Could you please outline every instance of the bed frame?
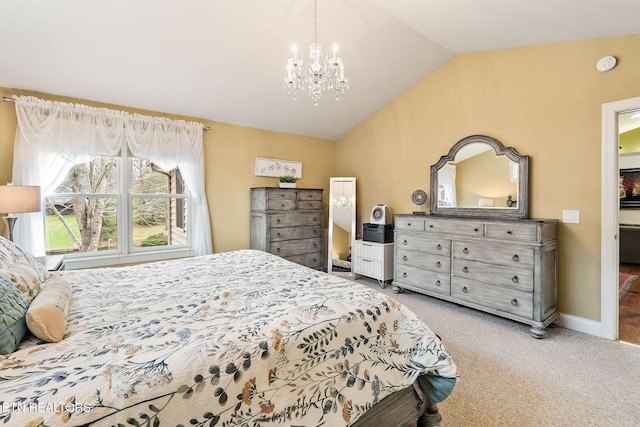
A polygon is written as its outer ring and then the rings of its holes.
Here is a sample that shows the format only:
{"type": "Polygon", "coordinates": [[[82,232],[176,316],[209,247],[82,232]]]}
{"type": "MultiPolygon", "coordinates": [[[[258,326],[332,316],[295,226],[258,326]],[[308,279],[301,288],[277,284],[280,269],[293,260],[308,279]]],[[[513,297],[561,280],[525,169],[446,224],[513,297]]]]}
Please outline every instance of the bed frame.
{"type": "Polygon", "coordinates": [[[436,405],[431,403],[427,400],[421,401],[413,387],[409,387],[388,396],[376,404],[355,422],[352,427],[367,427],[396,426],[400,427],[409,425],[417,420],[417,427],[440,427],[441,416],[436,405]]]}

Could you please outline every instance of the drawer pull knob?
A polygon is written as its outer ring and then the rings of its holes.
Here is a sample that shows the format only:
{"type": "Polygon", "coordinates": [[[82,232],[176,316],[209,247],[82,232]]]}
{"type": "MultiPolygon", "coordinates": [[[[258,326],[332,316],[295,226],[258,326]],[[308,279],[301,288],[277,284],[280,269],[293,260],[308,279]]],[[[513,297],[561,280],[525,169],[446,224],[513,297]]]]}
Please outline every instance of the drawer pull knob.
{"type": "Polygon", "coordinates": [[[441,244],[437,244],[436,249],[438,250],[442,250],[442,246],[441,244]]]}
{"type": "Polygon", "coordinates": [[[512,278],[512,282],[514,283],[518,283],[519,281],[518,276],[513,276],[512,278]]]}
{"type": "Polygon", "coordinates": [[[286,205],[284,203],[280,206],[284,207],[286,205]]]}
{"type": "Polygon", "coordinates": [[[317,243],[315,243],[313,245],[315,249],[317,247],[317,243]]]}
{"type": "Polygon", "coordinates": [[[469,252],[468,248],[464,248],[463,251],[464,254],[469,254],[469,252]]]}
{"type": "Polygon", "coordinates": [[[513,233],[511,232],[513,231],[509,230],[508,229],[507,234],[511,235],[513,233]]]}
{"type": "Polygon", "coordinates": [[[277,236],[281,236],[281,233],[279,232],[277,232],[277,236]]]}
{"type": "Polygon", "coordinates": [[[468,266],[467,268],[466,266],[462,268],[462,270],[464,273],[468,273],[469,269],[468,271],[468,266]]]}
{"type": "Polygon", "coordinates": [[[403,245],[407,245],[408,244],[407,240],[404,240],[403,243],[403,245]]]}
{"type": "Polygon", "coordinates": [[[410,222],[406,224],[408,225],[406,226],[411,227],[412,223],[411,224],[410,222]]]}
{"type": "Polygon", "coordinates": [[[518,306],[518,300],[514,298],[514,299],[511,300],[511,304],[514,306],[518,306]]]}
{"type": "Polygon", "coordinates": [[[429,228],[434,228],[434,226],[435,225],[431,224],[430,223],[429,228]]]}
{"type": "Polygon", "coordinates": [[[276,221],[278,224],[282,221],[278,218],[276,221]]]}
{"type": "Polygon", "coordinates": [[[474,232],[478,232],[480,230],[477,228],[478,227],[474,228],[474,232]]]}
{"type": "Polygon", "coordinates": [[[441,282],[440,280],[436,280],[436,283],[435,281],[436,286],[440,287],[441,286],[441,282]]]}
{"type": "Polygon", "coordinates": [[[512,258],[512,259],[514,262],[518,262],[519,260],[519,256],[516,254],[514,254],[512,258]]]}
{"type": "Polygon", "coordinates": [[[436,261],[436,266],[439,267],[443,266],[442,265],[440,261],[438,261],[437,263],[436,261]]]}
{"type": "Polygon", "coordinates": [[[402,277],[405,278],[407,277],[407,273],[405,271],[403,274],[402,272],[402,277]]]}
{"type": "Polygon", "coordinates": [[[279,248],[280,247],[276,248],[276,252],[278,252],[278,253],[282,250],[279,248]]]}
{"type": "Polygon", "coordinates": [[[404,260],[402,261],[407,261],[408,259],[408,258],[405,254],[402,259],[404,260]]]}
{"type": "Polygon", "coordinates": [[[462,292],[466,294],[467,292],[468,294],[468,290],[467,287],[463,287],[462,290],[462,292]]]}

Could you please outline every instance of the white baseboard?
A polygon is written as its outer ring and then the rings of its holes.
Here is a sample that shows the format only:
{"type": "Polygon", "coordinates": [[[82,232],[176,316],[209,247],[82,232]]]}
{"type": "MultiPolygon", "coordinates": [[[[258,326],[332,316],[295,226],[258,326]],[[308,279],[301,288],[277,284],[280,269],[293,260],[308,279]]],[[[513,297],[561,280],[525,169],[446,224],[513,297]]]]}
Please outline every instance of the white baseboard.
{"type": "Polygon", "coordinates": [[[601,322],[596,321],[575,316],[567,314],[561,313],[558,322],[558,326],[565,328],[592,335],[600,337],[604,337],[602,333],[602,327],[601,322]]]}

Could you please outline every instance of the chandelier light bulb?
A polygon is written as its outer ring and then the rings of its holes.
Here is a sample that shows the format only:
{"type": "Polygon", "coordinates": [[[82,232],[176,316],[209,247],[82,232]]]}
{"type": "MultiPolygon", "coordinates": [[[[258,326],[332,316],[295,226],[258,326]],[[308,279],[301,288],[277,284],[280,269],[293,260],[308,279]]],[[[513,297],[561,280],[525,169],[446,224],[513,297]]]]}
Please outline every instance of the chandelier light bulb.
{"type": "Polygon", "coordinates": [[[287,65],[287,74],[284,79],[286,88],[289,94],[293,94],[293,99],[297,100],[297,92],[304,89],[305,82],[307,85],[309,94],[316,106],[323,91],[328,90],[333,90],[335,94],[335,99],[338,100],[340,93],[344,93],[349,88],[348,79],[344,74],[344,67],[342,59],[337,56],[338,45],[334,42],[332,49],[332,57],[324,57],[322,45],[317,42],[317,0],[314,4],[315,13],[314,18],[314,28],[315,32],[314,42],[309,45],[308,59],[309,57],[309,68],[305,71],[302,70],[303,64],[303,59],[297,57],[297,45],[292,45],[293,57],[288,60],[287,65]]]}

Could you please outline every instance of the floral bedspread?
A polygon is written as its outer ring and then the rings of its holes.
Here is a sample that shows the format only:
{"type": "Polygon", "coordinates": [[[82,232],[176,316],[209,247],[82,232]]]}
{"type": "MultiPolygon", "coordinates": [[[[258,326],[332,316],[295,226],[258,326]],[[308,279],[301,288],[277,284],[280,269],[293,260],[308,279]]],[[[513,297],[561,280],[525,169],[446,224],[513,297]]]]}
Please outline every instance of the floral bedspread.
{"type": "Polygon", "coordinates": [[[437,336],[408,309],[381,293],[345,279],[308,269],[264,252],[245,250],[200,257],[125,267],[60,272],[74,288],[66,337],[59,343],[44,343],[31,336],[24,341],[16,352],[0,357],[0,424],[12,426],[102,425],[263,426],[271,425],[336,426],[353,424],[362,413],[391,393],[410,386],[420,374],[449,379],[445,396],[456,382],[456,367],[437,336]]]}

